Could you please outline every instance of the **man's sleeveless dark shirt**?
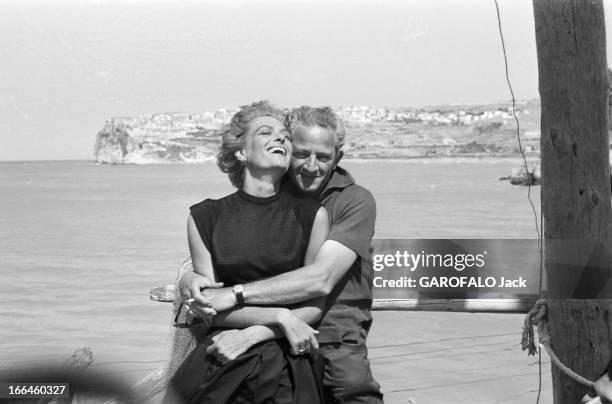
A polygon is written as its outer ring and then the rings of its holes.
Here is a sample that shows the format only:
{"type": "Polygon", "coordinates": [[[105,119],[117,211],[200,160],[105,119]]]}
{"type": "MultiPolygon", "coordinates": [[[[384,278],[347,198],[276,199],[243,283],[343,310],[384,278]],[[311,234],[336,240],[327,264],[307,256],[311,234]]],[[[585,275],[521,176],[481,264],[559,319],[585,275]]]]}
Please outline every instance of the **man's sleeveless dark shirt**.
{"type": "Polygon", "coordinates": [[[250,282],[296,269],[302,267],[316,213],[320,206],[318,202],[309,198],[300,198],[290,191],[283,191],[271,197],[265,198],[254,197],[240,190],[218,200],[207,199],[189,208],[203,242],[211,254],[214,269],[219,281],[224,282],[226,286],[250,282]]]}

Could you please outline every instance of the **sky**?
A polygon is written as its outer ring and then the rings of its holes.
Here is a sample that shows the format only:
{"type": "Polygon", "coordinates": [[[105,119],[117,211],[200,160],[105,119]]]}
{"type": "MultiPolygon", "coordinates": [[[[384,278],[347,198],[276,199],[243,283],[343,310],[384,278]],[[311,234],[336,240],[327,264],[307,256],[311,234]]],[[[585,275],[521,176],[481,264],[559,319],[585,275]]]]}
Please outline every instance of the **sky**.
{"type": "MultiPolygon", "coordinates": [[[[92,159],[95,136],[109,117],[169,112],[196,112],[220,108],[231,108],[265,98],[283,107],[303,105],[368,105],[385,107],[480,103],[509,100],[494,0],[372,0],[368,1],[310,0],[202,0],[198,1],[92,0],[2,0],[0,6],[0,160],[92,159]]],[[[510,77],[517,99],[538,99],[536,44],[531,0],[498,0],[508,56],[510,77]]]]}

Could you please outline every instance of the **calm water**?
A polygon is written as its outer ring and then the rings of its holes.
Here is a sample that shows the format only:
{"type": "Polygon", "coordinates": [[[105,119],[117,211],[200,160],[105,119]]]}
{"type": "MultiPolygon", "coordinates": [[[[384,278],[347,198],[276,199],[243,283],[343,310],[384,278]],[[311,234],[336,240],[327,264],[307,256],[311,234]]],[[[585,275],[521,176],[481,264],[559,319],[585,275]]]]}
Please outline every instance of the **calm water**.
{"type": "MultiPolygon", "coordinates": [[[[149,301],[148,292],[151,287],[173,282],[178,266],[187,255],[185,228],[188,205],[208,197],[220,197],[232,191],[229,181],[210,163],[195,165],[97,166],[88,162],[24,162],[0,164],[0,263],[3,276],[0,311],[3,326],[0,332],[0,363],[9,366],[27,360],[63,361],[78,347],[91,347],[95,358],[94,366],[124,373],[127,378],[136,379],[164,363],[170,327],[170,305],[149,301]]],[[[511,167],[521,164],[518,160],[490,161],[350,161],[343,164],[362,184],[373,192],[378,204],[377,238],[536,238],[534,219],[527,197],[527,188],[511,186],[497,179],[509,174],[511,167]]],[[[539,207],[539,188],[533,188],[531,196],[539,207]]]]}

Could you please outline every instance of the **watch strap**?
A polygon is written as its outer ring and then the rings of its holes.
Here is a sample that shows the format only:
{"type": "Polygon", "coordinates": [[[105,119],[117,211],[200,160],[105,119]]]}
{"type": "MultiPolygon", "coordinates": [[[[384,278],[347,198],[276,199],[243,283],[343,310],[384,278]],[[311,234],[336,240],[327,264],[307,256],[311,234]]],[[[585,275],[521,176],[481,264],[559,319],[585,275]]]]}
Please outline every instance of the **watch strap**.
{"type": "Polygon", "coordinates": [[[235,296],[236,300],[237,306],[243,306],[244,304],[244,286],[239,284],[234,286],[232,290],[235,296]]]}

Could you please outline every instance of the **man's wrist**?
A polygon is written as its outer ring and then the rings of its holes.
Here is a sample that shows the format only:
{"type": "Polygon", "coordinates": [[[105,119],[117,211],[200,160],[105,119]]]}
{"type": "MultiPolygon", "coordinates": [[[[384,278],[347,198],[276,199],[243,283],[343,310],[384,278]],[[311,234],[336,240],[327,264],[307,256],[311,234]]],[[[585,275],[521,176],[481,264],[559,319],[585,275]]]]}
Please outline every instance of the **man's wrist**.
{"type": "Polygon", "coordinates": [[[243,296],[242,294],[243,300],[243,304],[247,304],[249,303],[248,298],[248,291],[249,285],[247,284],[243,284],[243,296]]]}
{"type": "Polygon", "coordinates": [[[235,305],[238,306],[243,306],[244,304],[244,285],[240,284],[237,284],[233,286],[232,290],[235,300],[235,305]]]}
{"type": "Polygon", "coordinates": [[[227,295],[227,297],[228,301],[231,306],[230,308],[238,307],[238,303],[236,297],[234,293],[233,288],[228,288],[226,289],[230,292],[227,295]]]}

